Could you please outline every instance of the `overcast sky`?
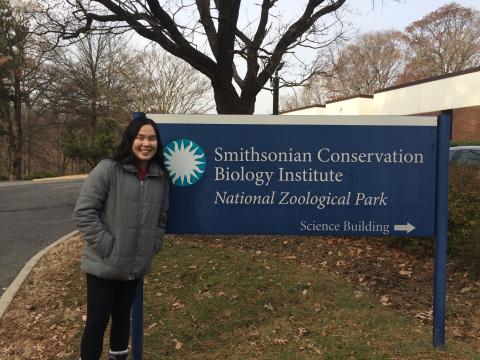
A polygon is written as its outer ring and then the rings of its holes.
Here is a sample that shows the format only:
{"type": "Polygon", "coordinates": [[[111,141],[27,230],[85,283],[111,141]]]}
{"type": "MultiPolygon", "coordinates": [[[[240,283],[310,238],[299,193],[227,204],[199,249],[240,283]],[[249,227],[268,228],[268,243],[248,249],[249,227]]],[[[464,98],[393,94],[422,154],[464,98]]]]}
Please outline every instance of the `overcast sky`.
{"type": "MultiPolygon", "coordinates": [[[[359,28],[360,33],[372,31],[391,29],[402,30],[412,22],[420,19],[424,16],[444,5],[451,3],[453,1],[437,0],[402,0],[398,1],[392,0],[375,0],[375,6],[372,6],[373,0],[351,0],[350,10],[346,16],[346,20],[352,23],[354,26],[359,28]]],[[[272,95],[268,92],[262,92],[257,98],[256,109],[255,113],[260,114],[271,114],[272,110],[272,95]]],[[[480,0],[464,0],[460,1],[456,1],[459,5],[475,8],[480,11],[480,0]]]]}
{"type": "MultiPolygon", "coordinates": [[[[369,6],[369,8],[363,7],[362,9],[362,4],[371,3],[369,0],[353,0],[351,5],[353,14],[350,15],[349,20],[356,24],[364,32],[393,28],[398,30],[402,30],[412,22],[421,18],[427,14],[453,1],[437,0],[402,0],[398,1],[390,0],[384,0],[383,4],[378,0],[375,7],[369,6]]],[[[480,10],[480,0],[465,0],[463,1],[456,1],[459,5],[476,8],[480,10]]]]}

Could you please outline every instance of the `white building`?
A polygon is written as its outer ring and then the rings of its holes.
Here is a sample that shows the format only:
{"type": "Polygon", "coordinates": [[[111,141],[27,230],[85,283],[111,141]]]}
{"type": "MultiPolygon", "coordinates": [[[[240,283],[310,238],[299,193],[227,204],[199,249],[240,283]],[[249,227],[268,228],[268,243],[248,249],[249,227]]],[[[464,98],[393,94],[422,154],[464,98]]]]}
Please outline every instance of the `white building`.
{"type": "Polygon", "coordinates": [[[372,96],[362,95],[330,101],[323,105],[314,105],[283,112],[280,115],[435,115],[443,113],[448,113],[452,115],[452,140],[480,140],[480,68],[474,68],[455,73],[430,78],[377,91],[372,96]]]}

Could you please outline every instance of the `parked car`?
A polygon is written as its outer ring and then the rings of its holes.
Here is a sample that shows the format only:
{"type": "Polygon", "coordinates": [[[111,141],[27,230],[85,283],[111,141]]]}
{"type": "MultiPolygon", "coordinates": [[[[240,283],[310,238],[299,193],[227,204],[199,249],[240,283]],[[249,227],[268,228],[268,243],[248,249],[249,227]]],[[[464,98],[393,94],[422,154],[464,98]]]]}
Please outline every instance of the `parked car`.
{"type": "Polygon", "coordinates": [[[460,146],[450,147],[449,152],[449,158],[450,164],[473,165],[480,166],[480,145],[476,145],[474,146],[460,146]]]}

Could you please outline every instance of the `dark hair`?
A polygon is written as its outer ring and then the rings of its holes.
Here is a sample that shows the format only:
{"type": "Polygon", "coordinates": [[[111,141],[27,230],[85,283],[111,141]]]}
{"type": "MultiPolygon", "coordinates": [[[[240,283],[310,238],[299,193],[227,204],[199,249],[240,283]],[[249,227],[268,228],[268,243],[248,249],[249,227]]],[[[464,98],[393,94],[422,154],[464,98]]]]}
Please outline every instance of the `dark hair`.
{"type": "Polygon", "coordinates": [[[164,163],[163,148],[159,132],[157,126],[154,121],[144,116],[137,117],[129,122],[123,133],[122,140],[115,153],[113,154],[112,159],[123,164],[135,164],[136,158],[132,150],[132,145],[141,128],[145,125],[151,125],[155,132],[157,140],[157,150],[155,154],[148,162],[155,162],[159,165],[160,169],[164,169],[164,163]]]}

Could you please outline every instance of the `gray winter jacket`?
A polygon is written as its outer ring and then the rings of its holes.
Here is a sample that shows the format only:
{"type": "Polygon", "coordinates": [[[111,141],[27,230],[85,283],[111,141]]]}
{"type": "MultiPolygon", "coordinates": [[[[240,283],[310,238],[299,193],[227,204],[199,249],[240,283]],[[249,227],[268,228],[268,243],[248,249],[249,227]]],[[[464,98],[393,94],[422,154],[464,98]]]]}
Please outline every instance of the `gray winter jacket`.
{"type": "Polygon", "coordinates": [[[168,176],[156,163],[150,164],[148,173],[143,181],[139,181],[137,169],[132,165],[122,165],[112,160],[102,160],[92,171],[86,179],[75,207],[73,218],[85,241],[81,264],[82,270],[92,275],[105,279],[130,280],[142,277],[151,271],[151,263],[155,254],[162,248],[168,205],[168,191],[169,187],[168,176]]]}

